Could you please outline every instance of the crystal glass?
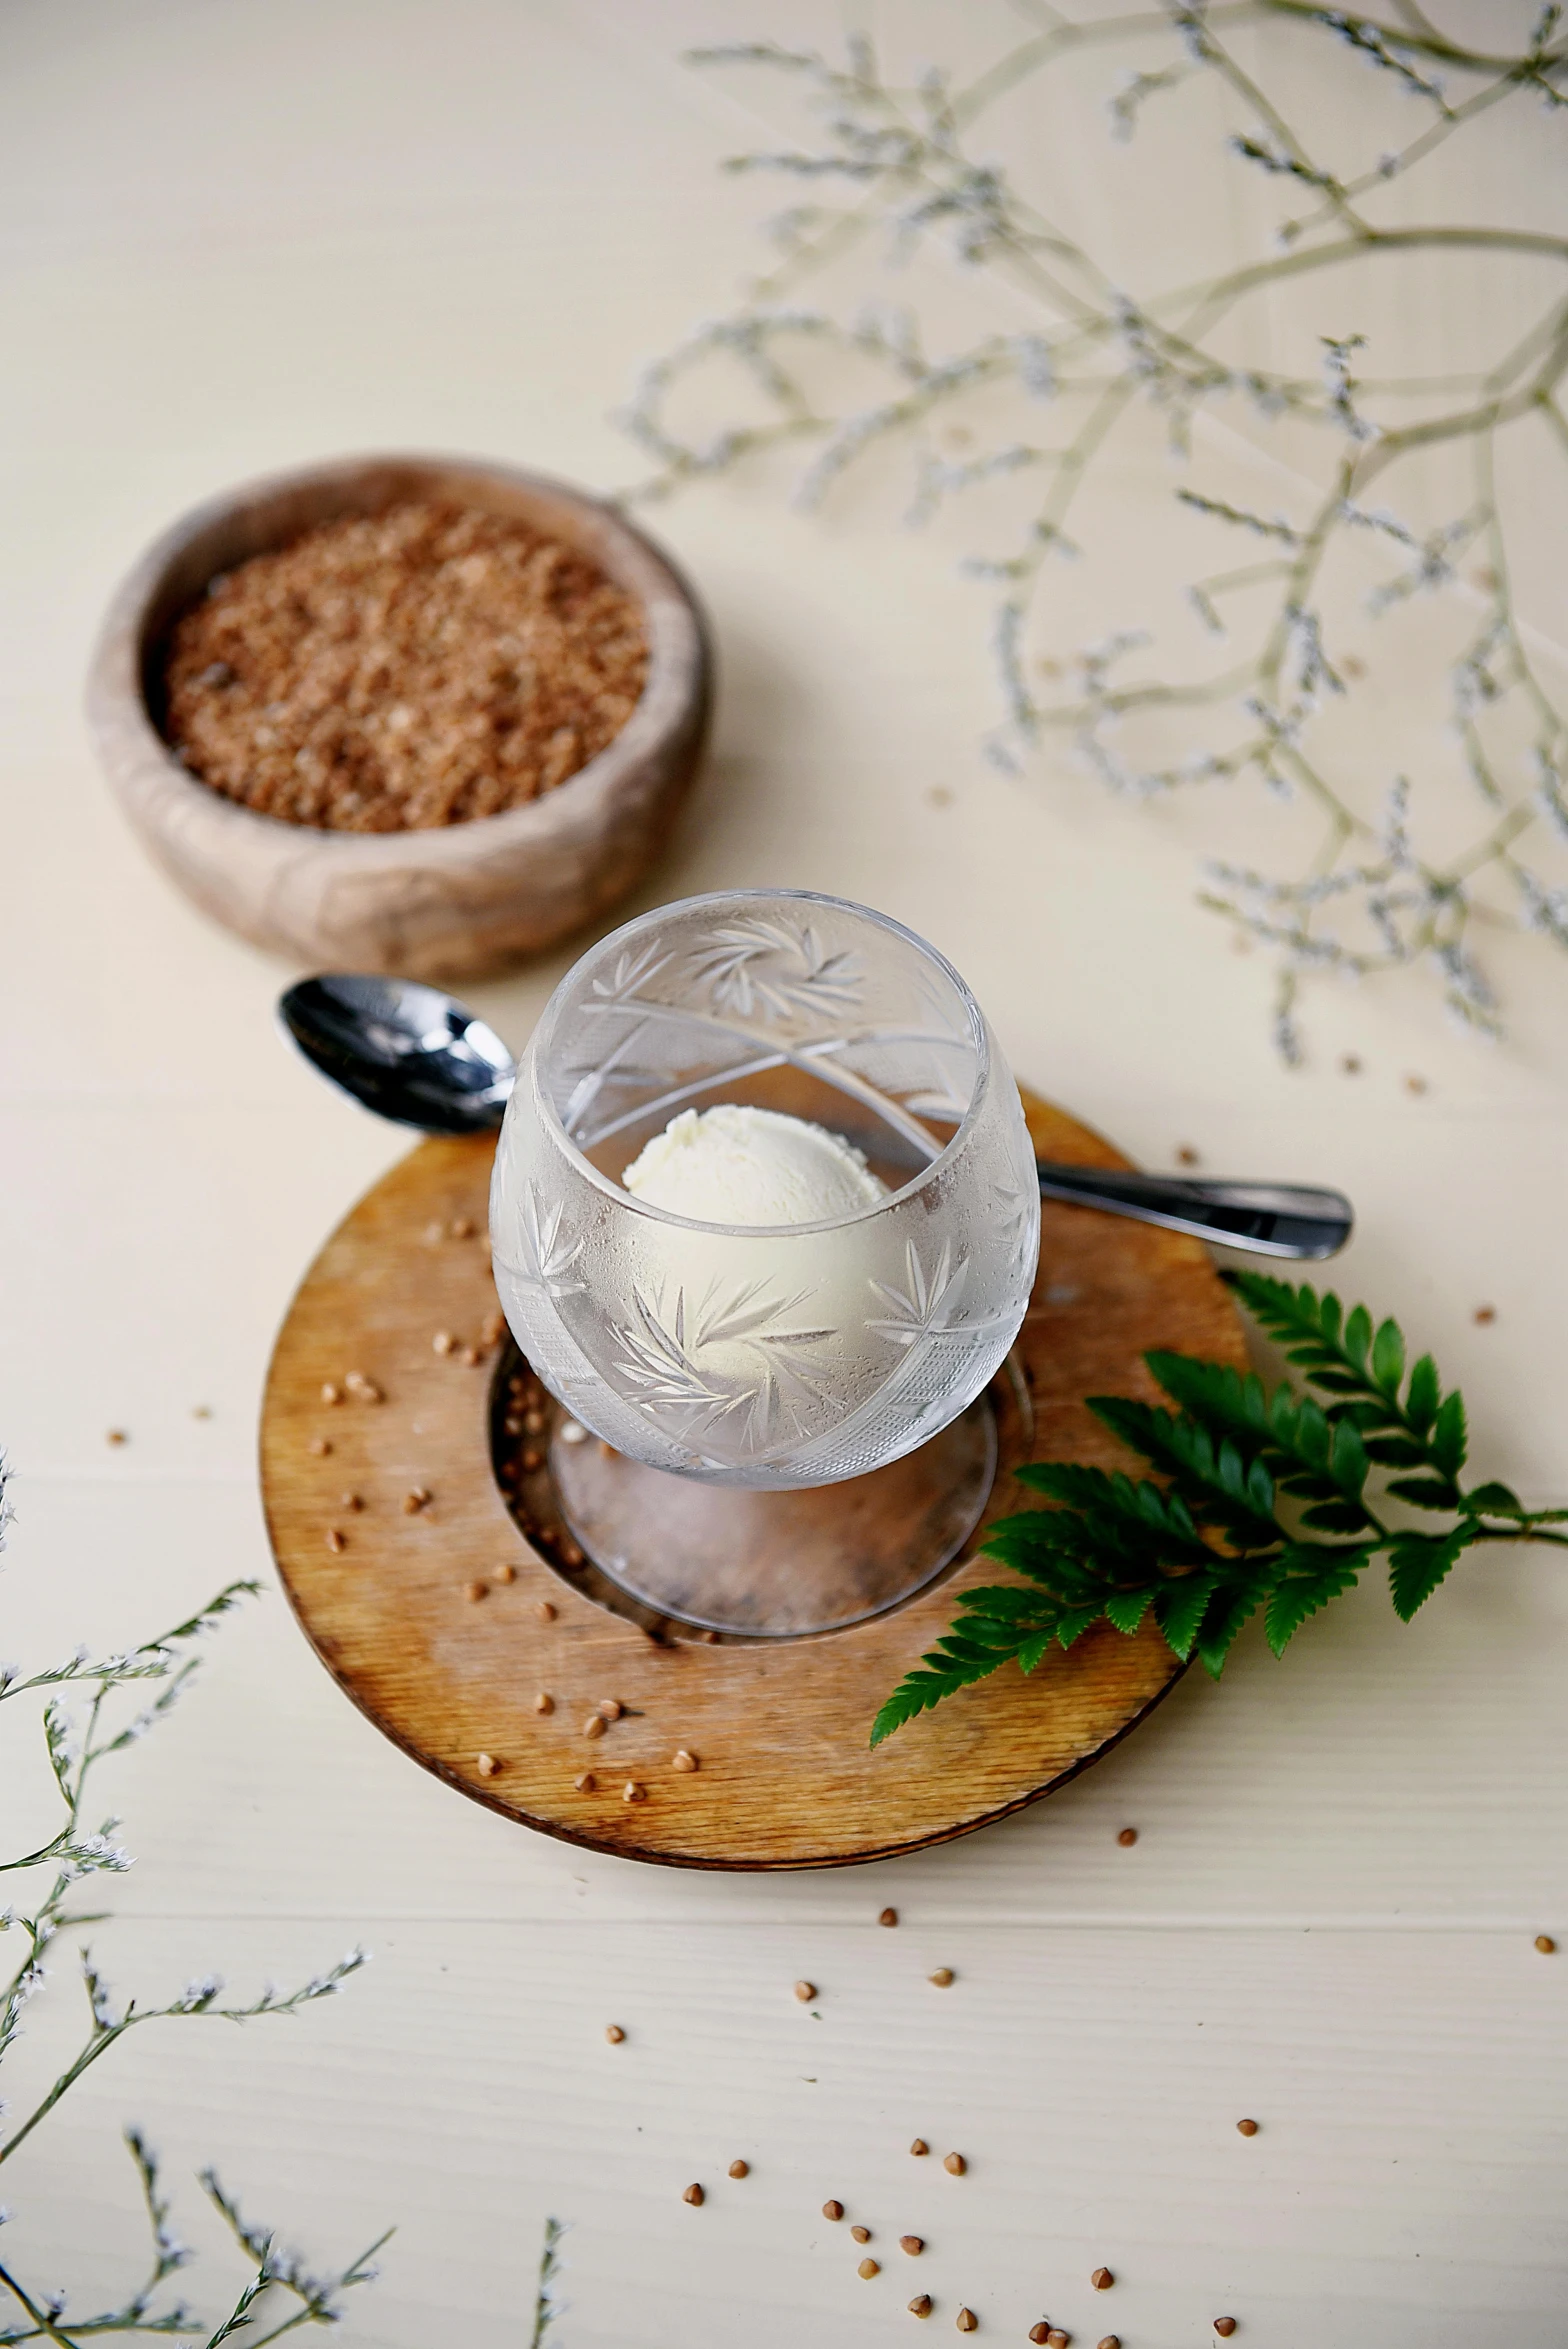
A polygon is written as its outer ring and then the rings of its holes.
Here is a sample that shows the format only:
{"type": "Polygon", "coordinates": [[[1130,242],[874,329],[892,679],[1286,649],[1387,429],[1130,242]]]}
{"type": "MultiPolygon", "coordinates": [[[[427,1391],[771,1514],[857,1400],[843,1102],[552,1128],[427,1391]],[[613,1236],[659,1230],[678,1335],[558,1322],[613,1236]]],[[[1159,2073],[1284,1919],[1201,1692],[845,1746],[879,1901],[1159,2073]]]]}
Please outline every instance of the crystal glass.
{"type": "MultiPolygon", "coordinates": [[[[1005,1358],[1028,1304],[1039,1242],[1035,1164],[1015,1085],[979,1008],[952,966],[900,923],[859,906],[804,891],[718,893],[665,907],[629,923],[588,951],[557,988],[525,1052],[496,1155],[490,1223],[498,1290],[516,1339],[545,1386],[619,1458],[667,1476],[779,1495],[865,1477],[919,1450],[973,1407],[1005,1358]],[[622,1171],[680,1109],[750,1103],[814,1121],[858,1148],[887,1189],[876,1203],[822,1222],[769,1227],[700,1223],[647,1204],[622,1187],[622,1171]]],[[[590,1525],[577,1536],[627,1588],[647,1593],[635,1558],[605,1557],[590,1525]]]]}

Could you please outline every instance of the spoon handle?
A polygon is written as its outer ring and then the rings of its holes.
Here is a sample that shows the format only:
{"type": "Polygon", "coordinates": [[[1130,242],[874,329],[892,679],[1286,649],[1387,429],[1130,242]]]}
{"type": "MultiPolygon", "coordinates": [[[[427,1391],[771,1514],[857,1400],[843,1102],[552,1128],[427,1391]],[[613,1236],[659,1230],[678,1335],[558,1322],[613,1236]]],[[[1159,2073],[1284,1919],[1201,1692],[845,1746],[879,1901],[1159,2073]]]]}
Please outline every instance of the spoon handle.
{"type": "Polygon", "coordinates": [[[1353,1227],[1353,1210],[1346,1196],[1332,1189],[1274,1183],[1161,1177],[1041,1161],[1038,1168],[1041,1197],[1093,1207],[1267,1257],[1315,1260],[1331,1256],[1347,1243],[1353,1227]]]}

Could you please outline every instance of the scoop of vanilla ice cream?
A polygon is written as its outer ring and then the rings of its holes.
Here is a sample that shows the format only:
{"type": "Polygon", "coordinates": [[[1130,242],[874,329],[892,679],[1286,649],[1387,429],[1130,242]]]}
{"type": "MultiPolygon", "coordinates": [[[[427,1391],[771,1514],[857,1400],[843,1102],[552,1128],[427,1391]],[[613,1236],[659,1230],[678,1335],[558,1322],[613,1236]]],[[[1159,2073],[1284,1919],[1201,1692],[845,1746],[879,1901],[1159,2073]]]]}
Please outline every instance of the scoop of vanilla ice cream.
{"type": "Polygon", "coordinates": [[[626,1189],[644,1203],[695,1221],[742,1226],[779,1226],[823,1221],[855,1212],[887,1196],[886,1188],[857,1149],[827,1129],[786,1114],[752,1106],[721,1104],[703,1110],[685,1109],[648,1143],[622,1177],[626,1189]]]}

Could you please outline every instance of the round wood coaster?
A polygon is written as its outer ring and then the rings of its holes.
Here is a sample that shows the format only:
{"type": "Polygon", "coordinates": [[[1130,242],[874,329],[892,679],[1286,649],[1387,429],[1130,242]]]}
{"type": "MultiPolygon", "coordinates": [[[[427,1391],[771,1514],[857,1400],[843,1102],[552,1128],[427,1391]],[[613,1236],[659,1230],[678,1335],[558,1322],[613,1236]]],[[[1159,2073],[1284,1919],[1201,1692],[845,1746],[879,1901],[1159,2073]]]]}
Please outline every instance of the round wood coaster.
{"type": "MultiPolygon", "coordinates": [[[[595,1575],[551,1511],[551,1449],[559,1455],[559,1416],[509,1345],[496,1304],[485,1234],[491,1139],[423,1142],[364,1198],[327,1242],[296,1295],[275,1348],[263,1409],[260,1470],[268,1527],[284,1586],[310,1640],[343,1690],[392,1741],[463,1793],[546,1833],[622,1856],[683,1866],[753,1870],[842,1865],[882,1858],[961,1835],[1048,1793],[1117,1743],[1167,1692],[1182,1668],[1151,1629],[1129,1640],[1103,1626],[1026,1678],[1010,1665],[869,1751],[866,1734],[880,1701],[948,1624],[956,1591],[1002,1571],[974,1554],[989,1519],[1034,1504],[1011,1471],[1029,1456],[1126,1465],[1084,1398],[1107,1392],[1156,1397],[1141,1355],[1157,1345],[1244,1364],[1240,1321],[1201,1243],[1089,1210],[1046,1203],[1038,1283],[1007,1375],[993,1390],[1001,1447],[989,1508],[955,1568],[903,1607],[846,1629],[797,1640],[718,1639],[655,1618],[595,1575]]],[[[1127,1164],[1099,1135],[1025,1092],[1030,1131],[1040,1155],[1085,1164],[1127,1164]]]]}

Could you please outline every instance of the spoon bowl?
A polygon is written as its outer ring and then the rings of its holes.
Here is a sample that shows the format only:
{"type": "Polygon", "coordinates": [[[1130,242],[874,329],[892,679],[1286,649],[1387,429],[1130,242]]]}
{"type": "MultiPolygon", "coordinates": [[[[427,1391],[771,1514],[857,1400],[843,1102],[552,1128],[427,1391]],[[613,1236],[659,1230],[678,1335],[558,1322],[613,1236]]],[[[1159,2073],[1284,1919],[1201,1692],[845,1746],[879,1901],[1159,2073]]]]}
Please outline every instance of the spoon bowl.
{"type": "Polygon", "coordinates": [[[324,974],[303,981],[286,991],[277,1004],[282,1026],[306,1059],[324,1076],[378,1116],[427,1132],[451,1135],[499,1129],[516,1076],[516,1060],[492,1029],[453,997],[422,983],[373,975],[324,974]]]}

